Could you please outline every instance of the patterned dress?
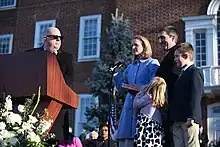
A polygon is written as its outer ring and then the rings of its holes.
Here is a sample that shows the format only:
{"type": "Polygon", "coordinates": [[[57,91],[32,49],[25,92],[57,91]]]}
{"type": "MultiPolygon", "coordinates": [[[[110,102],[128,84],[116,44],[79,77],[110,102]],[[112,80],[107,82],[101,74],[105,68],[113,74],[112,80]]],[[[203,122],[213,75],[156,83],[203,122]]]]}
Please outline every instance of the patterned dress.
{"type": "Polygon", "coordinates": [[[162,139],[164,135],[164,131],[162,127],[162,124],[153,119],[149,116],[145,114],[140,112],[137,118],[136,131],[134,139],[134,147],[162,147],[162,143],[163,143],[162,139]]]}

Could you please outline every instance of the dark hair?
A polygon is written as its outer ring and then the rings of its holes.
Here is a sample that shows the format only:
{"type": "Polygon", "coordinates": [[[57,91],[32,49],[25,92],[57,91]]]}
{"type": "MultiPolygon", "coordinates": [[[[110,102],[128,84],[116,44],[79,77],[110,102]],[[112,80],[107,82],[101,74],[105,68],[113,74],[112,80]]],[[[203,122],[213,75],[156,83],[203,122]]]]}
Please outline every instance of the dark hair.
{"type": "Polygon", "coordinates": [[[177,29],[173,26],[167,26],[165,27],[159,31],[159,33],[164,32],[168,33],[166,34],[170,36],[174,36],[177,43],[178,38],[177,29]]]}
{"type": "Polygon", "coordinates": [[[108,124],[101,124],[99,128],[100,130],[104,127],[107,127],[108,129],[108,124]]]}

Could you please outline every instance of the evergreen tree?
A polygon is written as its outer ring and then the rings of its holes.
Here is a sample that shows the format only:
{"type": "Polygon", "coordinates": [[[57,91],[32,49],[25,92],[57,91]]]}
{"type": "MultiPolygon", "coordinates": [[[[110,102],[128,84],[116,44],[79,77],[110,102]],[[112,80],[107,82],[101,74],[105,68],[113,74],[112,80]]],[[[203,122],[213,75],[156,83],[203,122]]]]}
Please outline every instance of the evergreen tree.
{"type": "MultiPolygon", "coordinates": [[[[100,102],[98,106],[92,106],[91,108],[87,108],[86,114],[88,122],[86,125],[88,127],[96,127],[100,124],[106,123],[108,121],[109,109],[109,99],[111,95],[111,74],[109,71],[109,67],[119,60],[123,60],[126,66],[121,67],[120,70],[124,70],[129,63],[130,63],[132,59],[131,46],[131,41],[133,36],[132,29],[130,23],[128,19],[124,19],[123,15],[122,13],[119,17],[117,8],[114,16],[112,13],[112,19],[109,26],[106,30],[106,34],[101,39],[101,57],[94,67],[92,77],[88,83],[90,91],[94,96],[99,98],[99,102],[100,102]],[[94,120],[98,120],[100,123],[94,123],[94,120]]],[[[122,94],[116,94],[117,99],[117,114],[119,115],[121,111],[121,108],[123,104],[125,96],[123,92],[122,94]]]]}

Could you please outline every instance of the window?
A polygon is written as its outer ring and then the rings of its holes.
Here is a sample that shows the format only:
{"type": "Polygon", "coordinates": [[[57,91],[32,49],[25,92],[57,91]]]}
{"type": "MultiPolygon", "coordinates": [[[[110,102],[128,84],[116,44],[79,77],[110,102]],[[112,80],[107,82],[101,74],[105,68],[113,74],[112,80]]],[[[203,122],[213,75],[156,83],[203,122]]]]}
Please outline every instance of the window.
{"type": "Polygon", "coordinates": [[[212,108],[212,112],[213,111],[212,113],[217,113],[220,114],[220,106],[216,106],[212,108]]]}
{"type": "Polygon", "coordinates": [[[0,10],[8,9],[15,8],[16,4],[16,0],[0,0],[0,10]]]}
{"type": "Polygon", "coordinates": [[[206,64],[206,32],[205,30],[197,31],[199,30],[195,31],[195,56],[196,66],[201,67],[201,66],[205,66],[206,64]]]}
{"type": "Polygon", "coordinates": [[[44,36],[43,36],[46,29],[50,27],[55,27],[55,25],[56,21],[54,20],[47,20],[45,21],[40,21],[36,22],[35,31],[35,37],[34,48],[37,48],[42,46],[43,44],[44,36]]]}
{"type": "Polygon", "coordinates": [[[217,20],[217,34],[218,48],[218,65],[220,65],[220,11],[218,11],[217,20]]]}
{"type": "Polygon", "coordinates": [[[12,52],[12,48],[13,38],[13,34],[9,34],[5,35],[0,35],[0,54],[11,54],[12,52]]]}
{"type": "Polygon", "coordinates": [[[92,95],[88,94],[79,94],[79,105],[77,110],[76,108],[75,123],[75,135],[79,136],[83,129],[83,126],[87,121],[85,114],[87,106],[88,107],[90,107],[94,104],[98,104],[98,99],[93,97],[92,95]]]}
{"type": "Polygon", "coordinates": [[[192,44],[194,49],[195,49],[195,56],[196,65],[200,67],[205,66],[216,66],[217,62],[217,46],[215,26],[216,26],[216,18],[215,16],[211,16],[203,15],[201,16],[189,16],[183,17],[183,19],[185,23],[185,36],[186,42],[188,42],[192,44]]]}
{"type": "Polygon", "coordinates": [[[78,61],[87,61],[96,60],[99,58],[100,54],[100,43],[101,25],[101,15],[94,15],[90,16],[84,16],[80,18],[80,27],[79,42],[78,57],[78,61]]]}

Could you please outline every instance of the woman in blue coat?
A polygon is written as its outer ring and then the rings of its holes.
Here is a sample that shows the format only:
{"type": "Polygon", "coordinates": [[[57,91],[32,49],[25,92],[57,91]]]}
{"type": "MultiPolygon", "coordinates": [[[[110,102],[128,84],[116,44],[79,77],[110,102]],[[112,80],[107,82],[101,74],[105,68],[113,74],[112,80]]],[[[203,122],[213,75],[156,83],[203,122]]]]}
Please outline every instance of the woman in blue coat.
{"type": "MultiPolygon", "coordinates": [[[[134,59],[133,63],[129,64],[124,73],[120,72],[114,77],[114,78],[116,85],[117,90],[120,91],[122,87],[122,83],[129,84],[133,84],[137,86],[138,87],[143,87],[146,85],[150,83],[150,82],[153,78],[154,77],[158,67],[159,67],[159,63],[157,59],[155,59],[151,58],[152,54],[152,51],[151,46],[149,42],[145,37],[138,35],[132,39],[132,53],[134,57],[134,59]]],[[[132,117],[133,111],[133,100],[135,96],[135,94],[127,93],[125,100],[125,102],[120,116],[119,125],[117,133],[116,138],[119,142],[119,147],[133,147],[134,135],[135,134],[136,122],[134,118],[132,117]]]]}

